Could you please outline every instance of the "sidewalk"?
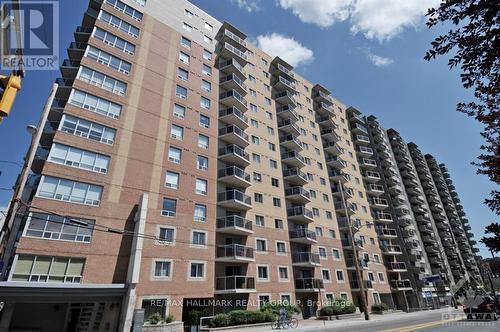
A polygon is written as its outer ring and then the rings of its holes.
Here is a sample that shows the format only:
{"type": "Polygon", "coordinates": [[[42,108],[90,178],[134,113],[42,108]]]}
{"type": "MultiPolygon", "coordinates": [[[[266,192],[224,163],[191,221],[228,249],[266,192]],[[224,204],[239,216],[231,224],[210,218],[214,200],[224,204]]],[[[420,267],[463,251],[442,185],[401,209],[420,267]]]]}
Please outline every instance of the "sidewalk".
{"type": "MultiPolygon", "coordinates": [[[[344,320],[337,320],[327,321],[312,319],[304,320],[300,320],[298,328],[292,331],[311,330],[318,328],[328,327],[340,329],[343,327],[360,325],[371,324],[377,324],[375,323],[391,320],[404,320],[409,318],[427,315],[430,313],[442,313],[450,311],[448,310],[456,311],[452,308],[444,308],[435,310],[421,311],[409,313],[400,312],[381,315],[371,314],[369,321],[365,321],[363,316],[359,318],[344,320]]],[[[260,326],[254,327],[239,328],[235,327],[225,331],[251,332],[272,331],[271,326],[260,326]]],[[[293,330],[285,330],[289,332],[293,330]]]]}

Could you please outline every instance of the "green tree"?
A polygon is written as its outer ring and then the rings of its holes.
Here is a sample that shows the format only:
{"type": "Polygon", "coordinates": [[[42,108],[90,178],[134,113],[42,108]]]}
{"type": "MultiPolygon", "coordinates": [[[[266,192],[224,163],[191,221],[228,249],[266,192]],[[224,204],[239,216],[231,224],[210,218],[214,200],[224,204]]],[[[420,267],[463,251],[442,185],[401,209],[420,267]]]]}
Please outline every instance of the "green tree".
{"type": "Polygon", "coordinates": [[[497,253],[500,252],[500,224],[498,223],[492,223],[486,227],[485,234],[493,234],[493,237],[484,237],[480,240],[489,250],[495,252],[493,253],[497,253]]]}
{"type": "MultiPolygon", "coordinates": [[[[443,0],[438,7],[429,9],[427,25],[430,29],[441,23],[451,24],[452,28],[445,34],[438,36],[431,44],[431,49],[426,52],[425,59],[430,61],[438,56],[450,54],[448,64],[450,68],[460,67],[462,84],[465,88],[474,90],[475,101],[462,102],[457,105],[457,110],[473,117],[484,126],[481,134],[485,142],[481,147],[482,152],[478,157],[478,161],[472,163],[478,167],[477,173],[485,175],[496,184],[500,184],[500,73],[500,0],[443,0]]],[[[494,189],[485,202],[496,214],[500,214],[500,191],[494,189]]]]}

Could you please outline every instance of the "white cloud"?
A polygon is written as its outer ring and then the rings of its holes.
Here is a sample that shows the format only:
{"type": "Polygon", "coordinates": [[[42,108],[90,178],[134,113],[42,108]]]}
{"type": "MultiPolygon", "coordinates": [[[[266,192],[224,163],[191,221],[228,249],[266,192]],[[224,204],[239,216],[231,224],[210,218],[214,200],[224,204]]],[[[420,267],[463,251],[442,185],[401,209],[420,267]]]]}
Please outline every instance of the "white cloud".
{"type": "Polygon", "coordinates": [[[284,9],[288,10],[288,9],[292,10],[293,14],[299,17],[300,20],[306,23],[312,23],[325,28],[330,26],[337,21],[343,21],[349,18],[353,0],[278,0],[279,5],[284,9]]]}
{"type": "Polygon", "coordinates": [[[428,8],[436,6],[442,0],[276,0],[283,9],[290,10],[303,22],[314,24],[324,28],[331,26],[336,22],[349,20],[352,33],[362,33],[368,39],[377,39],[380,41],[388,40],[400,33],[407,27],[412,27],[416,28],[422,25],[428,8]]]}
{"type": "Polygon", "coordinates": [[[238,6],[238,7],[243,9],[247,11],[248,12],[252,12],[260,10],[259,1],[261,0],[231,0],[231,3],[238,6]]]}
{"type": "Polygon", "coordinates": [[[379,56],[370,52],[366,54],[368,58],[375,66],[380,67],[384,67],[390,65],[394,62],[393,59],[379,56]]]}
{"type": "Polygon", "coordinates": [[[257,46],[265,52],[273,56],[278,56],[280,57],[294,67],[312,62],[314,59],[313,51],[305,47],[296,40],[277,33],[270,34],[257,36],[257,46]]]}

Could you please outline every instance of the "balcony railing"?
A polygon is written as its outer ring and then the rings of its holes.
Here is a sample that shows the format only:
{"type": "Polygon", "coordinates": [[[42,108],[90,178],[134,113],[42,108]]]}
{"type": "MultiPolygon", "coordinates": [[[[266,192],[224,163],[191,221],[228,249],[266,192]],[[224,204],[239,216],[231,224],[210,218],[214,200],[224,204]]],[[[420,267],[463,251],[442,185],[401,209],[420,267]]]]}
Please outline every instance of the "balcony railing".
{"type": "Polygon", "coordinates": [[[251,181],[251,177],[248,173],[244,172],[244,170],[236,166],[230,166],[223,169],[219,169],[218,172],[218,177],[220,178],[228,176],[234,176],[246,181],[249,182],[251,181]]]}
{"type": "Polygon", "coordinates": [[[408,280],[390,280],[390,284],[393,289],[409,289],[413,288],[412,284],[411,284],[410,280],[406,279],[408,280]]]}
{"type": "Polygon", "coordinates": [[[311,219],[313,218],[313,214],[312,211],[307,209],[307,208],[300,206],[295,206],[297,207],[292,207],[287,209],[287,216],[290,217],[300,216],[304,216],[311,219]]]}
{"type": "Polygon", "coordinates": [[[230,201],[232,200],[237,201],[243,203],[247,205],[251,205],[251,197],[246,195],[240,191],[238,190],[233,189],[225,192],[218,193],[217,198],[218,198],[218,202],[230,201]]]}
{"type": "Polygon", "coordinates": [[[252,231],[253,223],[252,221],[244,218],[240,216],[233,215],[231,216],[225,216],[227,217],[217,219],[217,228],[239,228],[249,230],[247,231],[252,231]]]}
{"type": "Polygon", "coordinates": [[[246,107],[247,106],[247,102],[237,91],[233,90],[230,90],[219,94],[220,101],[221,100],[232,97],[234,98],[246,107]]]}
{"type": "Polygon", "coordinates": [[[247,290],[251,291],[255,289],[255,277],[237,276],[228,276],[226,277],[216,277],[216,291],[226,291],[247,290]]]}
{"type": "Polygon", "coordinates": [[[222,156],[230,154],[234,154],[239,156],[249,161],[249,154],[244,151],[244,149],[236,145],[230,145],[219,149],[219,156],[222,156]]]}
{"type": "Polygon", "coordinates": [[[242,59],[246,61],[248,60],[248,57],[246,52],[243,52],[232,45],[226,42],[224,44],[219,50],[222,50],[222,47],[231,52],[242,59]]]}
{"type": "Polygon", "coordinates": [[[305,181],[307,181],[307,174],[301,171],[297,168],[289,168],[291,169],[287,169],[283,170],[283,176],[284,178],[288,177],[295,176],[299,177],[305,181]]]}
{"type": "Polygon", "coordinates": [[[224,31],[224,35],[228,37],[233,40],[239,44],[244,47],[246,47],[247,44],[246,43],[243,39],[237,36],[237,35],[226,29],[224,31]]]}
{"type": "Polygon", "coordinates": [[[285,189],[285,196],[300,195],[301,195],[307,198],[308,199],[310,199],[310,193],[302,187],[298,186],[296,187],[294,187],[285,189]]]}
{"type": "Polygon", "coordinates": [[[324,284],[322,279],[310,278],[298,278],[300,279],[295,279],[295,288],[298,290],[317,290],[322,289],[324,288],[324,284]]]}
{"type": "Polygon", "coordinates": [[[300,228],[298,229],[290,230],[289,233],[290,239],[308,239],[312,241],[316,241],[317,239],[316,233],[313,231],[304,228],[300,228]]]}
{"type": "Polygon", "coordinates": [[[391,271],[402,271],[407,270],[406,265],[404,262],[389,262],[391,263],[387,263],[387,269],[391,271]]]}
{"type": "Polygon", "coordinates": [[[243,122],[246,123],[248,123],[248,118],[244,115],[242,111],[235,107],[232,107],[222,110],[219,111],[219,117],[222,118],[226,116],[233,115],[235,116],[243,122]]]}
{"type": "Polygon", "coordinates": [[[243,259],[254,260],[254,249],[243,245],[235,244],[231,244],[229,245],[217,246],[216,253],[216,258],[228,258],[243,259]]]}
{"type": "Polygon", "coordinates": [[[300,264],[301,263],[317,265],[321,264],[320,263],[320,259],[319,254],[308,252],[296,252],[292,254],[292,263],[300,264]]]}

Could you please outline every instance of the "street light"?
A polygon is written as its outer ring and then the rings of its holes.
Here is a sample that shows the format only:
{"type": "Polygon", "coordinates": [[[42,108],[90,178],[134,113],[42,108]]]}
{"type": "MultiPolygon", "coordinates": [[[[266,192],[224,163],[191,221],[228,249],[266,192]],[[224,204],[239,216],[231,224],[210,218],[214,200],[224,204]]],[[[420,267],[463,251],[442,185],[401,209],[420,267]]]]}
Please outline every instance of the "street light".
{"type": "MultiPolygon", "coordinates": [[[[344,207],[345,213],[347,217],[347,221],[349,233],[349,240],[353,247],[354,255],[354,263],[355,267],[361,295],[361,303],[364,309],[364,316],[365,320],[370,320],[368,309],[367,293],[365,293],[364,282],[362,272],[360,269],[360,265],[358,253],[359,253],[356,242],[354,236],[358,232],[359,232],[363,225],[357,227],[351,224],[351,219],[349,214],[347,210],[347,202],[344,195],[344,189],[340,179],[338,183],[341,193],[342,200],[344,207]]],[[[369,224],[371,225],[371,223],[366,223],[369,224]]]]}

